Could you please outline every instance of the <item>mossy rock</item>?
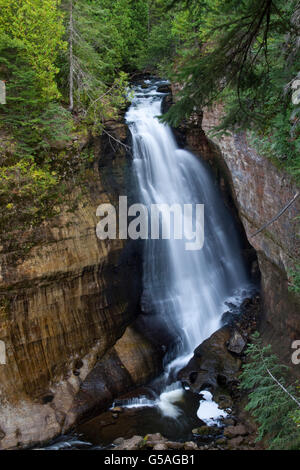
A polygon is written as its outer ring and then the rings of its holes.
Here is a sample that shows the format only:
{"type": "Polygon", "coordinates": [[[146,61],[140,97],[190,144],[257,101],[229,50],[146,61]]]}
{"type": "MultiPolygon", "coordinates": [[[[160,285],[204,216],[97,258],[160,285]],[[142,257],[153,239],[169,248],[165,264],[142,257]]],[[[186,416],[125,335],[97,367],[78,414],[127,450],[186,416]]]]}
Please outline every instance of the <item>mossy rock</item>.
{"type": "Polygon", "coordinates": [[[214,436],[219,435],[221,434],[221,430],[219,429],[221,428],[204,425],[200,427],[193,429],[192,432],[194,435],[201,436],[214,436]]]}

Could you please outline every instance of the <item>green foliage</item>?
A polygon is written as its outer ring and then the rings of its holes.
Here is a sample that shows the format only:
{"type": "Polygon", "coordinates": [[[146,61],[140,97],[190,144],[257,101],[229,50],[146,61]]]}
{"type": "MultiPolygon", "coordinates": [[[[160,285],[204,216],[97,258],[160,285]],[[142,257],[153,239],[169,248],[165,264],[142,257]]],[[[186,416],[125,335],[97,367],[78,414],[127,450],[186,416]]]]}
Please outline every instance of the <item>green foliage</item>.
{"type": "Polygon", "coordinates": [[[7,82],[7,104],[0,107],[0,126],[10,129],[14,136],[18,144],[16,150],[17,154],[22,157],[39,154],[41,156],[40,152],[48,149],[51,141],[67,139],[70,129],[71,123],[70,118],[64,109],[56,102],[47,100],[41,93],[37,73],[30,65],[24,57],[24,45],[19,40],[11,39],[5,35],[0,35],[0,60],[2,64],[0,77],[7,82]]]}
{"type": "Polygon", "coordinates": [[[226,0],[225,2],[217,0],[188,0],[174,4],[173,30],[180,40],[180,46],[177,46],[174,70],[170,75],[170,79],[183,85],[176,104],[170,108],[164,119],[174,126],[178,125],[182,119],[187,118],[194,112],[221,100],[226,104],[226,113],[224,121],[218,130],[222,131],[243,129],[252,130],[257,137],[259,150],[281,161],[299,182],[300,170],[300,130],[299,109],[292,104],[290,83],[296,76],[300,68],[300,58],[298,51],[299,25],[294,13],[299,7],[298,0],[290,0],[281,3],[271,0],[226,0]]]}
{"type": "Polygon", "coordinates": [[[296,293],[300,293],[300,264],[297,264],[295,270],[289,271],[289,290],[292,292],[296,293]]]}
{"type": "Polygon", "coordinates": [[[157,24],[153,25],[146,41],[146,49],[142,49],[138,63],[140,68],[144,68],[154,70],[160,70],[163,74],[167,70],[171,59],[174,58],[175,46],[176,38],[172,31],[172,19],[167,17],[157,24]]]}
{"type": "Polygon", "coordinates": [[[6,33],[11,39],[17,39],[22,45],[23,50],[22,57],[27,60],[35,72],[35,78],[43,96],[49,99],[58,97],[59,93],[56,85],[55,78],[58,71],[55,62],[60,49],[64,49],[66,45],[63,41],[64,28],[63,30],[62,16],[58,8],[59,0],[0,0],[0,34],[6,33]]]}
{"type": "Polygon", "coordinates": [[[53,173],[47,168],[39,168],[34,161],[22,159],[13,165],[0,167],[0,211],[1,229],[3,230],[7,227],[11,227],[11,229],[24,228],[27,226],[33,226],[48,217],[50,217],[56,213],[53,203],[53,199],[57,202],[58,181],[53,171],[53,173]]]}
{"type": "Polygon", "coordinates": [[[249,401],[246,409],[252,413],[256,419],[259,425],[259,433],[258,440],[265,438],[269,445],[270,449],[300,449],[300,429],[297,425],[297,420],[299,417],[299,404],[300,398],[295,385],[288,385],[288,367],[278,364],[278,358],[271,351],[271,346],[263,346],[258,333],[253,335],[253,343],[249,345],[246,353],[248,357],[247,364],[243,366],[243,371],[240,377],[241,381],[241,388],[249,391],[249,401]]]}
{"type": "Polygon", "coordinates": [[[112,3],[105,0],[94,1],[90,0],[0,0],[1,15],[0,20],[0,80],[6,80],[7,104],[0,106],[0,139],[13,138],[9,149],[2,146],[0,157],[0,226],[2,233],[7,227],[16,228],[33,226],[57,213],[58,205],[65,200],[65,196],[70,180],[74,186],[83,178],[89,163],[82,151],[80,155],[72,142],[72,134],[78,134],[80,128],[89,129],[90,133],[101,133],[106,121],[117,117],[126,102],[127,73],[123,70],[133,68],[138,49],[143,46],[147,22],[147,4],[143,1],[118,0],[112,3]],[[69,104],[71,33],[72,37],[74,101],[73,115],[66,109],[69,104]],[[72,6],[73,20],[70,24],[70,6],[72,6]]]}

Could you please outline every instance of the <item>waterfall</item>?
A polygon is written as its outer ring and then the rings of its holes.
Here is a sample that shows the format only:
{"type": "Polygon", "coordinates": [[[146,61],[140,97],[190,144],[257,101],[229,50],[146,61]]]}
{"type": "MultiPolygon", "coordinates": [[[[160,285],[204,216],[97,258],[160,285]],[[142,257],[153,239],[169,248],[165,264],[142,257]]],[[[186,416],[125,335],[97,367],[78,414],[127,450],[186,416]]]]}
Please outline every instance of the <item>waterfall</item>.
{"type": "MultiPolygon", "coordinates": [[[[241,257],[239,242],[233,220],[224,205],[218,189],[205,164],[197,157],[188,151],[179,149],[169,126],[160,122],[158,117],[161,113],[163,93],[157,93],[157,86],[164,82],[150,82],[148,88],[135,87],[135,95],[126,116],[126,121],[132,134],[133,154],[133,168],[139,195],[139,201],[149,208],[153,204],[180,204],[204,204],[204,245],[201,250],[191,251],[185,250],[186,239],[149,239],[144,241],[143,256],[143,279],[142,310],[150,325],[154,325],[157,331],[166,331],[171,336],[173,344],[172,352],[167,356],[166,375],[174,377],[177,370],[186,364],[196,347],[220,327],[222,315],[226,309],[224,303],[233,296],[238,297],[241,290],[250,283],[241,257]]],[[[174,395],[174,386],[170,394],[174,395]]]]}

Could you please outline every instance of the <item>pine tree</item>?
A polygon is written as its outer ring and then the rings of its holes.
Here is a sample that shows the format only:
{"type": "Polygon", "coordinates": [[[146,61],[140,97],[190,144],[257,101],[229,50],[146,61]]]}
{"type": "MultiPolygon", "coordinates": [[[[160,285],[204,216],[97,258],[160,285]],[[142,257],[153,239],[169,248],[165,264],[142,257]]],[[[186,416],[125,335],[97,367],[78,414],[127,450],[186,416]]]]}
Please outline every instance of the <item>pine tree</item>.
{"type": "Polygon", "coordinates": [[[63,85],[64,89],[68,88],[69,102],[69,109],[80,114],[82,118],[92,122],[99,129],[106,118],[112,117],[119,107],[121,107],[125,100],[126,75],[118,68],[119,55],[118,51],[114,46],[114,26],[109,19],[109,11],[102,6],[102,2],[94,2],[86,0],[68,0],[62,3],[65,14],[66,38],[68,45],[68,52],[60,62],[68,61],[68,67],[62,66],[63,85]]]}
{"type": "Polygon", "coordinates": [[[241,388],[249,391],[249,401],[246,409],[250,411],[256,419],[259,425],[259,432],[258,441],[266,437],[269,443],[270,449],[300,449],[300,429],[297,425],[297,415],[299,418],[300,406],[300,398],[297,392],[295,385],[288,384],[288,367],[279,364],[277,356],[271,353],[271,345],[263,346],[258,333],[252,337],[253,342],[249,345],[246,353],[248,357],[247,364],[243,366],[243,371],[240,377],[241,383],[241,388]]]}
{"type": "Polygon", "coordinates": [[[60,2],[56,0],[0,0],[0,33],[5,34],[12,39],[18,40],[22,44],[23,52],[22,50],[23,59],[28,61],[36,74],[36,79],[41,89],[41,93],[45,99],[59,98],[59,94],[56,83],[55,78],[58,72],[56,61],[59,51],[63,50],[66,46],[63,40],[64,30],[62,16],[59,7],[60,2]]]}

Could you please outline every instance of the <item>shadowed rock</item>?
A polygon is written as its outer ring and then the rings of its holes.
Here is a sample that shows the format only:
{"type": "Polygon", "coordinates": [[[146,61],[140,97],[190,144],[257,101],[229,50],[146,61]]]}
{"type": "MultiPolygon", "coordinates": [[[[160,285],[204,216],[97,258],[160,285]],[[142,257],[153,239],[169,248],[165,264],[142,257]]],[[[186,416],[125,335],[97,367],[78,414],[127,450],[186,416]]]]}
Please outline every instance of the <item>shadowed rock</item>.
{"type": "Polygon", "coordinates": [[[234,380],[236,375],[240,368],[241,364],[240,359],[234,357],[228,352],[226,344],[230,341],[231,333],[229,327],[224,326],[212,335],[206,340],[195,350],[194,355],[186,367],[183,368],[178,374],[178,379],[186,383],[190,386],[191,390],[197,393],[204,389],[215,390],[220,382],[225,385],[234,380]]]}

